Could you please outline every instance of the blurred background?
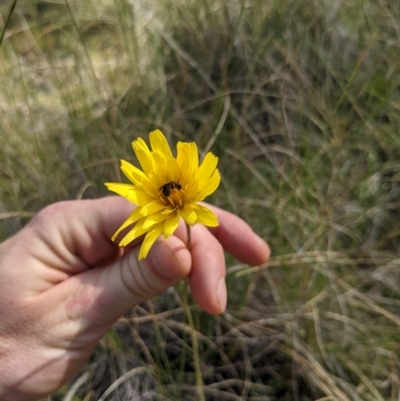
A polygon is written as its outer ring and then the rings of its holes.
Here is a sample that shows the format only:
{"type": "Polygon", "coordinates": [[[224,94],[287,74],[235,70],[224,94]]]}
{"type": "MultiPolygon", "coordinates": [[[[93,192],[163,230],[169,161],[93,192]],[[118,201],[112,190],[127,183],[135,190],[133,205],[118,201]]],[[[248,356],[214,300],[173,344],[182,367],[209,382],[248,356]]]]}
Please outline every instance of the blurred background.
{"type": "MultiPolygon", "coordinates": [[[[138,307],[120,320],[101,342],[87,366],[73,381],[47,400],[79,401],[110,400],[195,400],[194,352],[199,353],[205,400],[400,400],[400,217],[400,1],[371,0],[119,0],[19,0],[14,9],[0,51],[0,240],[20,230],[42,207],[59,200],[94,198],[108,195],[104,182],[125,180],[119,172],[119,158],[136,163],[130,144],[138,135],[147,140],[149,131],[160,128],[173,146],[178,140],[195,141],[203,154],[210,150],[219,156],[222,184],[210,201],[243,217],[271,246],[273,254],[269,264],[250,268],[227,256],[228,309],[222,316],[211,317],[191,303],[199,349],[192,345],[190,328],[176,289],[138,307]]],[[[0,0],[0,27],[2,32],[13,1],[0,0]]]]}

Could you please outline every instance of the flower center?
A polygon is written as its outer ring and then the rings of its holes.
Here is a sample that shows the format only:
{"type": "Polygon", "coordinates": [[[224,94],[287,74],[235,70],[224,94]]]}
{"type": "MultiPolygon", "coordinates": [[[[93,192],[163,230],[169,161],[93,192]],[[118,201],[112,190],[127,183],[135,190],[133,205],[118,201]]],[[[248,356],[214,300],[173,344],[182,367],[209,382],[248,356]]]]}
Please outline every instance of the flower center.
{"type": "Polygon", "coordinates": [[[170,205],[176,208],[183,208],[183,194],[181,191],[182,187],[178,182],[172,181],[164,185],[159,188],[158,195],[163,203],[166,205],[170,205]]]}

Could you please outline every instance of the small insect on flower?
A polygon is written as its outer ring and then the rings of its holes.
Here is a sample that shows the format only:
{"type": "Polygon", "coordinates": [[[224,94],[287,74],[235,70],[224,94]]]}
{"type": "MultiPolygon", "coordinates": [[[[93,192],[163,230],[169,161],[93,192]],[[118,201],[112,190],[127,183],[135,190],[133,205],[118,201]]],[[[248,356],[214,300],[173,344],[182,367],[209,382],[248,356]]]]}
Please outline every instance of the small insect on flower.
{"type": "Polygon", "coordinates": [[[155,130],[149,134],[151,151],[142,138],[138,138],[131,143],[142,170],[121,159],[121,170],[132,184],[116,183],[105,183],[108,189],[124,197],[138,206],[116,232],[111,239],[114,240],[122,230],[134,224],[133,228],[119,241],[119,246],[125,246],[140,236],[146,234],[139,253],[139,260],[147,256],[150,249],[161,234],[166,239],[173,234],[182,218],[189,227],[197,223],[212,227],[218,226],[217,216],[208,208],[198,203],[216,190],[220,182],[220,174],[217,168],[218,159],[212,152],[207,153],[200,165],[196,143],[178,142],[176,159],[172,154],[166,138],[160,130],[155,130]]]}

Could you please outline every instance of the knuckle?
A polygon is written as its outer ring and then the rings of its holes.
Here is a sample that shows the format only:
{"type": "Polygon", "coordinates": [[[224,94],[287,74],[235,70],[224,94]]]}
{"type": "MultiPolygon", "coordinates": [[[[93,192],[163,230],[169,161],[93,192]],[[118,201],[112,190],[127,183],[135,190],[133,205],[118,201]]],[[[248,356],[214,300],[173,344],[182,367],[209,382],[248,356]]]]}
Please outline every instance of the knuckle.
{"type": "Polygon", "coordinates": [[[60,213],[64,211],[68,208],[72,201],[61,201],[63,202],[58,202],[45,207],[31,220],[30,224],[31,226],[40,227],[46,225],[59,215],[60,213]]]}
{"type": "Polygon", "coordinates": [[[143,299],[147,299],[157,292],[157,291],[146,277],[147,276],[143,273],[143,269],[146,268],[142,263],[135,260],[133,256],[136,252],[132,252],[126,256],[121,265],[121,278],[124,285],[129,292],[143,299]]]}

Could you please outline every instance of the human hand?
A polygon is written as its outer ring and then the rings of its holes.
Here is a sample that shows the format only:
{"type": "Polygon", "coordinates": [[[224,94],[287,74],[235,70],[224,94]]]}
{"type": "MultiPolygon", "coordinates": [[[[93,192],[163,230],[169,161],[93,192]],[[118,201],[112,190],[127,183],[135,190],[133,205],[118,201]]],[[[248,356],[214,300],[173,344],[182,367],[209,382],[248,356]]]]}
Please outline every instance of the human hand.
{"type": "Polygon", "coordinates": [[[185,246],[186,234],[183,224],[167,241],[159,240],[152,248],[146,259],[138,261],[138,242],[128,249],[121,249],[109,239],[132,209],[132,204],[122,198],[110,197],[97,200],[72,201],[57,203],[45,208],[20,232],[0,245],[0,399],[4,401],[36,400],[54,391],[75,375],[88,359],[99,340],[120,316],[134,306],[164,291],[188,276],[193,297],[203,309],[212,314],[222,313],[225,308],[226,300],[224,248],[240,261],[254,265],[265,262],[269,256],[269,246],[252,231],[250,227],[236,216],[215,207],[211,207],[218,216],[221,225],[211,230],[199,225],[192,227],[192,244],[190,252],[185,246]]]}

